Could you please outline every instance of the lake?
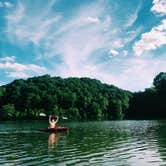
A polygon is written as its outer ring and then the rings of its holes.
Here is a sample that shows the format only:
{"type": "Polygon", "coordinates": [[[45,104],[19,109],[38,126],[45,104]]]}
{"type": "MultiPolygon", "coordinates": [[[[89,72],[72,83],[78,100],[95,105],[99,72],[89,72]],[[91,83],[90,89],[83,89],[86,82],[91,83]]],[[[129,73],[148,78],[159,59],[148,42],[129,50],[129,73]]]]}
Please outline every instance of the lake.
{"type": "Polygon", "coordinates": [[[99,165],[108,166],[126,166],[130,165],[135,166],[151,166],[166,165],[166,121],[154,121],[114,121],[92,122],[70,122],[62,124],[70,128],[68,133],[51,134],[37,131],[41,128],[47,127],[47,121],[12,121],[0,122],[0,165],[15,166],[27,166],[31,165],[54,166],[54,165],[61,166],[66,165],[71,166],[75,165],[82,166],[90,165],[95,166],[99,165]]]}

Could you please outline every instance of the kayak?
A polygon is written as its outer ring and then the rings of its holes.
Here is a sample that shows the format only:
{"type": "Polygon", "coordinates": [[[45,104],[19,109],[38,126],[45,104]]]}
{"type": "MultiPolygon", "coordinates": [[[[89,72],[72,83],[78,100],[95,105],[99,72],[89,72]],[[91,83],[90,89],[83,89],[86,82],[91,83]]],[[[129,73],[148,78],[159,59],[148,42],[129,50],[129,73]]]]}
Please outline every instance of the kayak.
{"type": "Polygon", "coordinates": [[[58,126],[54,128],[47,128],[39,129],[39,131],[50,132],[66,132],[70,129],[67,127],[58,126]]]}

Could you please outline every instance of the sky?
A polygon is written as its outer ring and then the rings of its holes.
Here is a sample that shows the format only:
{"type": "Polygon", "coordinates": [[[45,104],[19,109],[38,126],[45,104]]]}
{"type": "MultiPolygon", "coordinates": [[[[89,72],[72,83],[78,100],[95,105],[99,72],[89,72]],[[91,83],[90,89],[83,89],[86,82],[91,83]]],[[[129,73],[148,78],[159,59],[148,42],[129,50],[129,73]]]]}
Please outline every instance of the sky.
{"type": "Polygon", "coordinates": [[[0,85],[4,85],[16,79],[33,77],[48,74],[52,76],[60,76],[64,78],[71,77],[88,77],[97,79],[104,83],[112,84],[120,88],[132,91],[140,91],[152,87],[154,78],[158,73],[166,71],[166,0],[80,0],[0,0],[0,85]]]}

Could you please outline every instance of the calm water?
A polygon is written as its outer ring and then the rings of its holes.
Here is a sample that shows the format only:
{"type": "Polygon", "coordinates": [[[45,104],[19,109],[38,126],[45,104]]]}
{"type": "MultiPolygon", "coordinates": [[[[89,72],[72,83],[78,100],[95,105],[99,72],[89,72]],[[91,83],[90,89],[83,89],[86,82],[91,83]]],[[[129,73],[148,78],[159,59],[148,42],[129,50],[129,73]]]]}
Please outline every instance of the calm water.
{"type": "Polygon", "coordinates": [[[136,165],[151,166],[166,165],[166,121],[117,121],[95,122],[84,122],[66,123],[65,126],[69,126],[70,130],[68,134],[51,134],[37,131],[41,128],[48,126],[46,121],[26,121],[20,122],[16,122],[0,122],[0,165],[14,166],[25,165],[40,165],[44,166],[53,165],[61,166],[66,165],[76,165],[80,166],[93,165],[95,166],[100,165],[108,166],[113,165],[113,166],[120,165],[136,165]]]}

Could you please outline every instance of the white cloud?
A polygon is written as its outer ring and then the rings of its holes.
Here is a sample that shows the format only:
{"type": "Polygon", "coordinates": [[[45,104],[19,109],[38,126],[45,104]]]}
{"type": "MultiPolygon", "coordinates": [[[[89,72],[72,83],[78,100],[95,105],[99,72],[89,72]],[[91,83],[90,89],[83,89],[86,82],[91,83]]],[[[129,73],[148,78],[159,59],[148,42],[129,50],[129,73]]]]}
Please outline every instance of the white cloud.
{"type": "Polygon", "coordinates": [[[40,49],[41,46],[44,50],[43,54],[48,57],[51,57],[59,54],[65,57],[71,55],[64,55],[68,52],[77,54],[77,59],[79,54],[82,58],[89,55],[98,49],[116,49],[124,46],[125,43],[129,42],[132,35],[128,34],[127,40],[119,36],[118,29],[120,33],[120,30],[116,27],[112,28],[111,24],[111,20],[110,16],[106,14],[105,9],[104,3],[93,3],[87,6],[83,6],[69,19],[64,21],[62,17],[58,14],[51,11],[49,4],[45,5],[45,8],[40,8],[40,10],[35,10],[36,13],[30,12],[29,11],[28,5],[26,5],[20,1],[19,1],[14,11],[8,14],[7,19],[7,30],[8,36],[13,42],[20,41],[20,44],[25,44],[31,42],[34,44],[36,49],[40,49]],[[103,19],[98,19],[101,17],[103,19]],[[47,11],[44,10],[47,9],[47,11]]]}
{"type": "Polygon", "coordinates": [[[166,58],[158,59],[154,59],[151,57],[147,56],[146,58],[138,57],[134,57],[123,59],[118,59],[116,62],[115,66],[111,66],[113,65],[111,62],[106,65],[103,65],[95,71],[96,77],[96,78],[100,78],[100,80],[104,82],[109,84],[113,84],[123,89],[125,89],[133,91],[144,90],[144,88],[148,88],[148,87],[152,86],[153,80],[156,75],[160,72],[162,71],[166,71],[166,66],[165,64],[166,58]],[[116,67],[120,70],[115,72],[111,70],[116,67]],[[112,71],[111,73],[109,72],[112,71]]]}
{"type": "Polygon", "coordinates": [[[3,7],[3,3],[1,1],[0,3],[0,7],[3,7]]]}
{"type": "Polygon", "coordinates": [[[4,4],[5,7],[9,8],[13,7],[13,4],[7,1],[5,1],[4,4]]]}
{"type": "Polygon", "coordinates": [[[133,14],[132,12],[124,26],[125,27],[127,28],[128,27],[132,26],[135,22],[137,20],[139,11],[140,11],[141,5],[137,5],[139,6],[134,10],[133,14]]]}
{"type": "Polygon", "coordinates": [[[40,66],[33,64],[27,64],[27,65],[19,63],[16,62],[16,58],[13,56],[9,57],[6,57],[0,58],[0,70],[1,70],[5,71],[8,76],[11,77],[16,77],[18,78],[31,76],[31,74],[39,74],[46,73],[46,71],[47,71],[45,67],[40,66]]]}
{"type": "Polygon", "coordinates": [[[134,44],[133,49],[135,53],[135,54],[139,56],[140,55],[145,51],[155,50],[156,49],[166,44],[166,19],[162,20],[161,24],[155,27],[154,26],[150,32],[143,33],[141,36],[141,39],[134,44]]]}
{"type": "Polygon", "coordinates": [[[123,89],[134,91],[143,90],[148,87],[152,86],[153,80],[156,75],[161,71],[166,71],[166,67],[165,63],[166,59],[155,59],[148,57],[144,58],[140,57],[133,57],[129,58],[123,59],[118,59],[114,65],[111,60],[105,64],[99,64],[98,66],[94,65],[87,66],[79,66],[81,67],[80,71],[73,71],[73,73],[67,73],[67,72],[63,74],[63,77],[73,76],[82,77],[89,77],[99,79],[103,82],[106,83],[115,85],[123,89]],[[116,68],[118,68],[118,70],[112,70],[116,68]]]}
{"type": "Polygon", "coordinates": [[[119,86],[123,87],[130,90],[134,90],[139,89],[144,90],[142,89],[150,87],[150,84],[152,87],[153,80],[156,75],[160,72],[162,71],[166,71],[165,61],[166,59],[154,59],[151,57],[146,58],[142,58],[138,57],[139,58],[134,58],[130,59],[126,62],[127,64],[127,68],[122,72],[121,76],[120,76],[122,80],[118,80],[119,82],[119,86]]]}
{"type": "Polygon", "coordinates": [[[14,56],[6,56],[8,57],[4,57],[0,58],[0,61],[7,61],[5,62],[15,61],[16,57],[14,56]]]}
{"type": "Polygon", "coordinates": [[[97,17],[87,17],[87,20],[92,23],[96,23],[100,22],[99,18],[97,17]]]}
{"type": "MultiPolygon", "coordinates": [[[[42,8],[29,11],[31,6],[25,5],[22,0],[20,1],[14,10],[7,15],[7,35],[14,43],[21,44],[26,44],[33,43],[34,47],[41,59],[45,58],[53,68],[52,71],[49,71],[51,75],[59,75],[63,77],[75,76],[79,77],[83,77],[85,76],[99,79],[108,83],[117,85],[123,88],[129,87],[127,80],[130,76],[134,77],[133,71],[128,71],[129,76],[122,74],[123,72],[119,74],[112,74],[114,69],[107,72],[106,71],[112,64],[109,60],[106,64],[101,60],[99,64],[95,63],[92,59],[95,59],[96,54],[100,54],[100,51],[109,55],[109,51],[114,57],[121,54],[116,50],[124,50],[124,55],[128,53],[125,49],[125,44],[131,41],[140,33],[140,29],[135,31],[128,32],[125,37],[122,35],[124,27],[119,27],[115,26],[110,15],[105,10],[105,1],[99,1],[103,3],[92,3],[87,6],[82,6],[78,9],[75,10],[75,13],[66,19],[62,15],[52,12],[49,6],[46,5],[42,8]],[[58,64],[52,59],[56,59],[56,55],[60,56],[62,63],[58,64]],[[52,58],[50,62],[48,58],[52,58]]],[[[5,65],[7,70],[12,70],[7,76],[18,76],[20,75],[25,76],[29,74],[28,68],[32,74],[32,72],[46,71],[46,69],[39,66],[25,65],[10,61],[2,64],[4,68],[5,65]],[[16,67],[21,70],[14,70],[16,67]]],[[[129,22],[127,26],[131,26],[136,18],[129,22]]],[[[133,89],[136,83],[131,80],[133,89]]],[[[103,54],[101,59],[106,57],[107,55],[103,54]]],[[[122,60],[120,64],[124,64],[122,60]]],[[[132,64],[128,68],[132,68],[132,64]]],[[[127,65],[127,60],[125,66],[127,65]]]]}
{"type": "Polygon", "coordinates": [[[46,68],[44,67],[39,66],[34,64],[29,64],[28,63],[27,68],[26,70],[30,69],[31,70],[34,72],[39,73],[45,73],[46,72],[46,68]]]}
{"type": "Polygon", "coordinates": [[[116,56],[119,55],[119,52],[115,50],[112,49],[109,51],[112,56],[116,56]]]}
{"type": "Polygon", "coordinates": [[[41,8],[40,14],[34,17],[34,13],[29,13],[27,9],[28,7],[23,4],[24,3],[19,2],[16,9],[7,16],[7,20],[8,24],[7,30],[9,38],[13,40],[13,42],[17,41],[21,41],[20,44],[24,43],[32,42],[35,46],[36,49],[42,47],[43,52],[41,52],[41,56],[48,57],[52,57],[56,55],[61,55],[62,59],[64,63],[63,68],[66,68],[67,72],[78,70],[78,68],[86,62],[88,57],[95,51],[99,49],[114,48],[119,47],[119,41],[122,46],[123,41],[116,36],[116,34],[112,34],[112,29],[110,32],[109,30],[105,31],[105,29],[110,29],[110,24],[111,20],[109,16],[105,15],[104,7],[98,4],[94,3],[91,5],[81,7],[72,17],[64,22],[61,21],[61,16],[55,13],[51,12],[49,8],[45,7],[48,10],[44,15],[41,8]],[[103,16],[102,20],[99,20],[99,16],[103,16]],[[88,12],[84,11],[88,10],[88,12]]]}
{"type": "Polygon", "coordinates": [[[137,13],[134,13],[134,14],[130,16],[129,20],[127,22],[124,26],[127,27],[129,27],[133,25],[137,19],[138,16],[137,13]]]}
{"type": "Polygon", "coordinates": [[[128,55],[128,51],[127,50],[123,50],[123,55],[126,56],[128,55]]]}
{"type": "Polygon", "coordinates": [[[24,65],[16,63],[6,62],[4,63],[0,63],[0,69],[8,69],[20,71],[27,69],[26,68],[24,65]]]}
{"type": "Polygon", "coordinates": [[[0,2],[0,7],[11,8],[13,7],[13,4],[7,1],[3,2],[0,2]]]}
{"type": "Polygon", "coordinates": [[[153,0],[153,5],[151,9],[152,12],[162,15],[166,15],[166,1],[164,0],[153,0]]]}
{"type": "MultiPolygon", "coordinates": [[[[154,50],[161,47],[162,46],[166,44],[166,19],[163,19],[160,24],[152,28],[150,32],[143,33],[141,36],[141,39],[134,44],[133,49],[136,55],[140,55],[146,51],[149,51],[154,50]]],[[[166,1],[164,0],[153,0],[153,5],[151,9],[151,11],[155,13],[155,14],[166,15],[166,1]]]]}
{"type": "Polygon", "coordinates": [[[27,78],[29,75],[24,72],[16,71],[12,72],[6,72],[7,76],[11,78],[27,78]]]}
{"type": "MultiPolygon", "coordinates": [[[[8,23],[6,32],[9,34],[8,36],[14,43],[16,38],[20,43],[25,42],[31,42],[37,45],[46,37],[48,32],[50,28],[51,27],[60,19],[60,15],[56,14],[52,15],[51,13],[50,15],[50,9],[44,8],[42,12],[40,10],[36,10],[36,13],[31,13],[30,7],[23,4],[24,3],[18,2],[18,3],[15,10],[6,16],[7,22],[8,23]]],[[[50,1],[49,6],[51,5],[53,1],[50,1]]]]}

